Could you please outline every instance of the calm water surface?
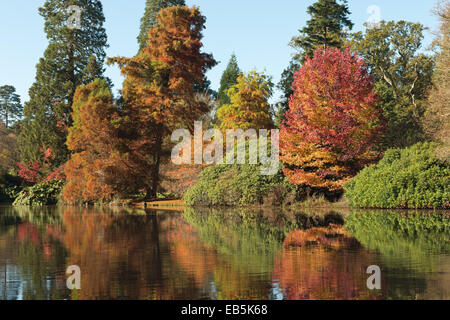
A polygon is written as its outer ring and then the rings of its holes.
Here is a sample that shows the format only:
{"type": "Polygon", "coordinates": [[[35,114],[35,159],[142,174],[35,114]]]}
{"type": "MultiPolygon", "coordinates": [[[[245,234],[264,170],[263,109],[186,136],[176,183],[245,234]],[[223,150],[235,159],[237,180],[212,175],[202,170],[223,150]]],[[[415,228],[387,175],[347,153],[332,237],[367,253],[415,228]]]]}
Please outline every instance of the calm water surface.
{"type": "Polygon", "coordinates": [[[178,212],[117,210],[85,208],[41,208],[37,209],[0,207],[0,299],[288,299],[450,299],[450,217],[444,213],[353,210],[345,212],[316,210],[283,213],[279,210],[226,210],[188,209],[178,212]],[[81,290],[73,291],[67,290],[65,270],[71,265],[78,265],[81,270],[81,290]],[[381,290],[368,290],[366,283],[369,276],[366,271],[369,265],[378,265],[382,271],[381,290]]]}

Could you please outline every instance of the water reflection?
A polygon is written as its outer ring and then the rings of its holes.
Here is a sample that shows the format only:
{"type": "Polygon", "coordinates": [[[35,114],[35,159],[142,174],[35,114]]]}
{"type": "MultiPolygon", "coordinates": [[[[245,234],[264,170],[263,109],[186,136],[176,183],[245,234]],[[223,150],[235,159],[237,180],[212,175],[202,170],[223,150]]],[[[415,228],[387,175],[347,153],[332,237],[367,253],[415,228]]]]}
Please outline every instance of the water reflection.
{"type": "Polygon", "coordinates": [[[430,214],[421,212],[405,213],[389,211],[357,211],[342,212],[318,210],[298,212],[264,209],[259,210],[239,209],[231,210],[187,209],[183,212],[146,212],[121,209],[67,208],[41,208],[37,209],[2,207],[0,211],[0,299],[429,299],[450,299],[450,217],[441,213],[430,214]],[[70,265],[78,265],[81,269],[81,290],[72,292],[67,289],[65,270],[70,265]],[[374,264],[382,268],[382,289],[378,291],[368,290],[366,268],[374,264]]]}

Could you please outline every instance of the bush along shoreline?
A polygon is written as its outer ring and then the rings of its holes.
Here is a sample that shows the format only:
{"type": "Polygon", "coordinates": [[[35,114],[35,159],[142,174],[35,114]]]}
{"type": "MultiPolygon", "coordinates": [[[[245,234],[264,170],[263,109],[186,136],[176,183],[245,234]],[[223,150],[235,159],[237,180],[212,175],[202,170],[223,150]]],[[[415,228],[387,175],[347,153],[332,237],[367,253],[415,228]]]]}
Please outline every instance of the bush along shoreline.
{"type": "Polygon", "coordinates": [[[53,181],[42,182],[32,186],[24,188],[23,190],[18,193],[12,205],[15,206],[35,206],[56,205],[60,200],[62,192],[65,182],[58,180],[51,180],[53,181]]]}
{"type": "Polygon", "coordinates": [[[199,182],[188,190],[184,197],[185,204],[189,206],[222,207],[275,206],[284,206],[297,205],[301,203],[307,203],[319,206],[333,205],[333,202],[340,199],[342,195],[342,191],[330,192],[325,188],[313,188],[303,185],[297,186],[290,183],[280,171],[277,175],[269,176],[260,175],[260,166],[256,165],[218,165],[205,168],[200,175],[199,182]]]}
{"type": "Polygon", "coordinates": [[[435,154],[435,149],[439,146],[435,143],[420,143],[405,149],[389,149],[380,162],[364,169],[345,185],[345,195],[351,206],[365,208],[397,208],[420,209],[450,209],[450,166],[448,162],[438,159],[435,154]]]}

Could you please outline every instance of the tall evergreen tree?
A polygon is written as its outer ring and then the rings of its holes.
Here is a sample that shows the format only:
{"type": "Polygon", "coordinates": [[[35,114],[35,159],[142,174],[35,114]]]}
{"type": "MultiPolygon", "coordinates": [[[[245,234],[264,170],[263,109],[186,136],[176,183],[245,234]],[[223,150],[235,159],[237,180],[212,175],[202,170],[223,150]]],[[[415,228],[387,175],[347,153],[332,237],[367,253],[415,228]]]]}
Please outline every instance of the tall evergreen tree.
{"type": "Polygon", "coordinates": [[[158,23],[156,18],[160,10],[172,6],[185,6],[185,0],[146,0],[146,4],[144,16],[141,19],[140,35],[137,38],[139,45],[140,49],[145,48],[148,38],[148,30],[153,27],[158,23]]]}
{"type": "Polygon", "coordinates": [[[21,104],[20,98],[16,91],[15,87],[9,85],[5,85],[0,87],[0,118],[6,128],[9,128],[11,123],[15,120],[21,118],[22,114],[23,108],[21,104]]]}
{"type": "Polygon", "coordinates": [[[237,60],[236,55],[233,53],[227,67],[223,73],[220,83],[220,87],[218,93],[218,103],[219,107],[225,104],[230,104],[230,99],[227,93],[228,90],[237,83],[238,77],[241,71],[239,68],[237,60]]]}
{"type": "Polygon", "coordinates": [[[43,147],[52,149],[55,155],[53,165],[56,166],[66,161],[68,157],[68,152],[65,145],[67,134],[67,128],[72,124],[71,111],[75,90],[79,85],[88,83],[96,78],[103,78],[103,66],[106,55],[107,37],[103,24],[105,20],[103,13],[103,8],[100,0],[47,0],[39,10],[39,14],[44,18],[45,22],[44,28],[49,44],[38,64],[35,82],[29,90],[30,100],[25,104],[23,126],[19,141],[22,160],[26,162],[40,160],[43,147]],[[69,6],[77,6],[81,9],[80,24],[74,28],[68,24],[74,13],[68,10],[69,6]]]}
{"type": "Polygon", "coordinates": [[[347,0],[319,0],[307,8],[307,12],[311,17],[304,28],[300,30],[300,34],[292,39],[290,46],[294,48],[297,52],[293,59],[283,73],[277,88],[283,91],[282,99],[277,117],[277,123],[281,122],[285,111],[289,108],[289,99],[292,94],[292,89],[293,75],[305,61],[306,57],[312,58],[316,48],[322,46],[323,48],[332,47],[341,48],[344,46],[347,35],[346,27],[350,30],[353,28],[353,24],[349,18],[350,12],[347,0]]]}
{"type": "Polygon", "coordinates": [[[307,12],[311,17],[304,28],[300,30],[300,34],[292,39],[291,46],[300,51],[296,58],[302,63],[305,61],[306,56],[312,58],[315,50],[318,46],[327,47],[334,47],[341,48],[344,44],[346,36],[346,27],[350,30],[353,28],[353,24],[349,18],[350,12],[348,7],[347,0],[319,0],[308,8],[307,12]]]}

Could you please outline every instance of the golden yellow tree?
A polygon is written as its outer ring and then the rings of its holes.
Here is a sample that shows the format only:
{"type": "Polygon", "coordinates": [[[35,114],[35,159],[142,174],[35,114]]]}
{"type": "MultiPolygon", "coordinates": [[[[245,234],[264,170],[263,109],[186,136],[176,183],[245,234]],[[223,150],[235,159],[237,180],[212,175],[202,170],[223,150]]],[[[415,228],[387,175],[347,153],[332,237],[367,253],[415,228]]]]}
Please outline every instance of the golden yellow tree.
{"type": "Polygon", "coordinates": [[[255,71],[245,74],[240,74],[237,80],[237,84],[232,87],[226,92],[231,102],[223,105],[218,109],[219,128],[224,132],[228,129],[240,129],[244,130],[251,129],[269,129],[273,128],[273,123],[271,115],[271,107],[268,101],[272,93],[272,84],[270,78],[255,71]]]}

